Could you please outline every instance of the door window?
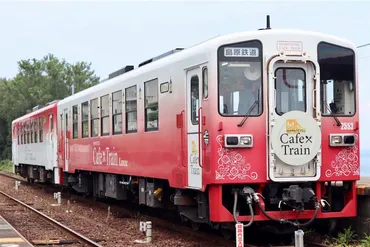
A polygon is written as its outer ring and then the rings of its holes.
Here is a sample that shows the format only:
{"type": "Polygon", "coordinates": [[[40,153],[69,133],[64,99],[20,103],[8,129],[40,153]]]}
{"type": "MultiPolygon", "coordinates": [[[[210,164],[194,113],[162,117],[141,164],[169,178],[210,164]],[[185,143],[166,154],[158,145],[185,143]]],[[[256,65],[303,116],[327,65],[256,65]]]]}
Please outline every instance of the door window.
{"type": "Polygon", "coordinates": [[[65,122],[66,128],[65,128],[67,132],[68,130],[68,113],[65,113],[65,120],[66,118],[65,122]]]}
{"type": "Polygon", "coordinates": [[[190,99],[191,105],[191,120],[193,125],[197,125],[198,123],[198,117],[199,99],[199,80],[198,76],[193,76],[191,79],[191,91],[191,96],[190,94],[191,100],[190,99]]]}
{"type": "Polygon", "coordinates": [[[287,112],[296,110],[299,111],[306,111],[306,90],[305,71],[301,68],[278,68],[275,72],[276,105],[276,110],[277,114],[282,115],[287,112]]]}

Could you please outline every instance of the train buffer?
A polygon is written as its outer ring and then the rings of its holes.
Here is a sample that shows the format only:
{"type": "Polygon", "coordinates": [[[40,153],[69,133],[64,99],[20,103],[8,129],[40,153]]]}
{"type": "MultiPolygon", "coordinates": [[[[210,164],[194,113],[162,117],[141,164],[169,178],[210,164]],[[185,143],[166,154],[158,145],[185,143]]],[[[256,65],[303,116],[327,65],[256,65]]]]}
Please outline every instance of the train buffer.
{"type": "Polygon", "coordinates": [[[4,246],[9,247],[32,247],[33,245],[26,240],[16,229],[7,222],[4,218],[0,216],[0,247],[4,246]]]}

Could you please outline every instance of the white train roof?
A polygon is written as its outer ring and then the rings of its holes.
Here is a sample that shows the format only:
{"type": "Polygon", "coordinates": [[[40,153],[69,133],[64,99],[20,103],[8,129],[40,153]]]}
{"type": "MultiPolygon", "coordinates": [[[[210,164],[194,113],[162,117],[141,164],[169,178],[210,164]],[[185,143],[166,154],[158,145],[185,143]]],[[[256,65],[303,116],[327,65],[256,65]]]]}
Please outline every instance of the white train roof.
{"type": "Polygon", "coordinates": [[[53,108],[59,102],[55,101],[52,101],[45,106],[37,110],[26,114],[12,121],[12,124],[19,122],[23,122],[22,121],[32,117],[40,113],[53,108]]]}
{"type": "MultiPolygon", "coordinates": [[[[58,105],[68,104],[68,103],[85,97],[92,93],[109,88],[125,80],[136,77],[140,75],[169,65],[178,61],[193,57],[197,55],[217,51],[218,47],[225,44],[235,43],[255,39],[265,40],[267,38],[283,36],[285,37],[290,36],[293,38],[299,36],[304,39],[308,38],[319,41],[324,41],[347,47],[353,49],[355,52],[356,46],[351,41],[331,35],[310,31],[287,29],[271,29],[267,30],[258,30],[235,33],[219,36],[205,41],[155,61],[122,74],[97,85],[91,87],[67,97],[59,101],[58,105]]],[[[46,110],[44,108],[40,110],[46,110]]],[[[30,114],[36,114],[37,112],[30,114]]],[[[29,113],[27,116],[31,116],[29,113]]]]}
{"type": "Polygon", "coordinates": [[[269,30],[259,30],[242,32],[219,36],[208,40],[190,47],[163,58],[140,67],[108,80],[103,83],[94,86],[67,97],[59,102],[60,105],[73,101],[81,97],[87,96],[91,93],[108,88],[127,79],[133,78],[147,72],[161,68],[178,61],[189,58],[197,54],[210,52],[212,51],[216,51],[218,47],[224,44],[233,43],[254,39],[263,39],[267,37],[283,35],[301,36],[308,37],[313,37],[318,40],[322,40],[327,42],[331,42],[336,44],[351,48],[355,51],[356,47],[351,41],[334,36],[317,32],[288,29],[271,29],[269,30]]]}

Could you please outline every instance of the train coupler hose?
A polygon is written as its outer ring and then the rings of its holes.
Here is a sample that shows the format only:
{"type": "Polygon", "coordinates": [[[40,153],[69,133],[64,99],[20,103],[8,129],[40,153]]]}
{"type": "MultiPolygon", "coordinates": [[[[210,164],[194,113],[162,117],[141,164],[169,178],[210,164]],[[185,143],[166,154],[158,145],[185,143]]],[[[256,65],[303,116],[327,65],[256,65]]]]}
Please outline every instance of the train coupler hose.
{"type": "Polygon", "coordinates": [[[253,197],[259,208],[264,215],[269,219],[273,221],[278,222],[284,224],[290,224],[296,227],[305,227],[312,223],[316,218],[320,208],[320,205],[324,203],[323,202],[321,199],[320,201],[315,198],[315,211],[311,219],[304,223],[302,223],[302,224],[297,221],[296,222],[284,219],[281,219],[275,218],[269,215],[261,205],[259,195],[256,193],[254,193],[253,197]]]}
{"type": "MultiPolygon", "coordinates": [[[[251,219],[248,224],[243,224],[243,227],[248,227],[252,225],[254,221],[254,213],[252,205],[253,201],[253,198],[251,194],[247,194],[246,197],[247,203],[249,207],[251,219]]],[[[240,224],[240,223],[237,219],[236,212],[238,197],[238,191],[234,191],[234,199],[233,214],[234,220],[236,224],[240,224]]]]}
{"type": "MultiPolygon", "coordinates": [[[[260,197],[264,198],[261,194],[257,193],[254,192],[252,188],[246,187],[241,193],[246,199],[247,203],[249,207],[251,220],[246,224],[243,224],[243,227],[248,227],[252,225],[254,221],[254,216],[255,218],[253,207],[252,208],[253,200],[257,205],[263,214],[264,216],[273,221],[278,222],[282,224],[290,224],[298,228],[299,227],[305,227],[312,223],[316,218],[318,214],[320,207],[321,206],[325,207],[323,206],[327,203],[324,199],[318,200],[314,196],[314,200],[315,210],[313,216],[307,222],[303,223],[299,223],[298,220],[294,221],[287,220],[287,219],[280,218],[275,218],[268,214],[264,208],[262,206],[260,201],[260,197]]],[[[234,191],[234,199],[233,212],[233,216],[235,223],[239,224],[241,223],[237,220],[236,211],[238,199],[238,191],[234,191]]]]}

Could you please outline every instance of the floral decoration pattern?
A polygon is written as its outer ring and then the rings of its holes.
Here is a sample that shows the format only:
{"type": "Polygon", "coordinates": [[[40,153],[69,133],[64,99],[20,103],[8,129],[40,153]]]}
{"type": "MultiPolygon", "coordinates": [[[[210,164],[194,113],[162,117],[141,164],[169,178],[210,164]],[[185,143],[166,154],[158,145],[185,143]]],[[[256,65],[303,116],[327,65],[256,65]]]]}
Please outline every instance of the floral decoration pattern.
{"type": "Polygon", "coordinates": [[[348,147],[341,150],[336,156],[334,160],[332,160],[330,169],[327,169],[325,173],[326,177],[339,176],[359,175],[360,173],[359,160],[359,151],[357,146],[352,146],[354,147],[348,147]]]}
{"type": "Polygon", "coordinates": [[[231,151],[223,147],[222,143],[223,143],[223,135],[218,135],[216,139],[219,146],[218,151],[218,155],[219,157],[218,162],[218,166],[216,172],[216,180],[222,180],[226,178],[233,180],[237,178],[242,179],[251,178],[249,179],[256,180],[258,177],[258,173],[254,172],[249,173],[252,166],[244,160],[246,159],[239,153],[235,151],[231,151]]]}

